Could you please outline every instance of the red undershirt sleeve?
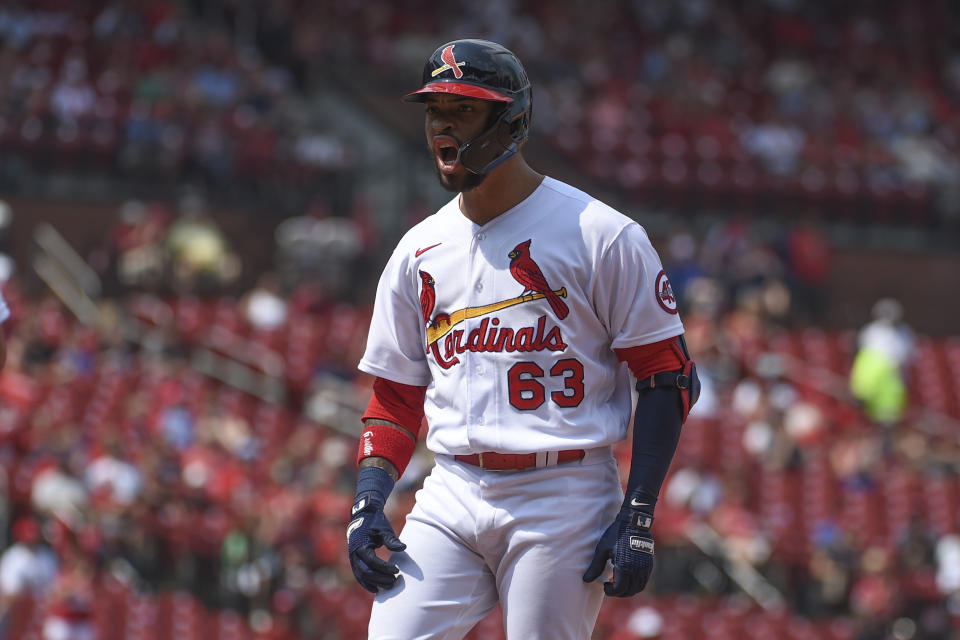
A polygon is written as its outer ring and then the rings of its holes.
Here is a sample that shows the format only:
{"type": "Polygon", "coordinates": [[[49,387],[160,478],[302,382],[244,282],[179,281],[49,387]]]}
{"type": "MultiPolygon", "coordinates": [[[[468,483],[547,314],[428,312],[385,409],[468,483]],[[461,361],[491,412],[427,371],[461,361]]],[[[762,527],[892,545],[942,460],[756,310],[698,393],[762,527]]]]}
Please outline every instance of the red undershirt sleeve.
{"type": "Polygon", "coordinates": [[[374,382],[372,397],[362,418],[364,422],[370,419],[381,419],[396,423],[412,433],[416,437],[419,431],[424,415],[424,402],[426,386],[415,386],[403,384],[378,377],[374,382]]]}
{"type": "Polygon", "coordinates": [[[379,457],[388,460],[397,470],[398,475],[402,475],[414,452],[418,434],[424,415],[423,405],[426,387],[406,385],[378,377],[374,382],[373,393],[367,408],[362,418],[364,422],[375,419],[387,421],[401,427],[379,423],[365,424],[361,433],[358,451],[357,463],[368,457],[379,457]]]}
{"type": "Polygon", "coordinates": [[[656,373],[680,370],[684,368],[686,359],[676,340],[676,336],[661,341],[645,345],[618,349],[614,350],[619,360],[627,363],[637,380],[643,380],[656,373]]]}

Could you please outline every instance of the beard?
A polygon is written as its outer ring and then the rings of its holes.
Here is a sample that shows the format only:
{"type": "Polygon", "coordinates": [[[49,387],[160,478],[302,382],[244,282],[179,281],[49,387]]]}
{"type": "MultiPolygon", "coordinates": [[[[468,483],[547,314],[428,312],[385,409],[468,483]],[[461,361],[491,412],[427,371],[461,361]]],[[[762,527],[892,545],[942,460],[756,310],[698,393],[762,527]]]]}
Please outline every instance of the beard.
{"type": "Polygon", "coordinates": [[[477,174],[464,170],[463,174],[444,174],[436,167],[437,176],[441,186],[446,190],[454,193],[467,192],[479,186],[486,178],[486,174],[477,174]]]}

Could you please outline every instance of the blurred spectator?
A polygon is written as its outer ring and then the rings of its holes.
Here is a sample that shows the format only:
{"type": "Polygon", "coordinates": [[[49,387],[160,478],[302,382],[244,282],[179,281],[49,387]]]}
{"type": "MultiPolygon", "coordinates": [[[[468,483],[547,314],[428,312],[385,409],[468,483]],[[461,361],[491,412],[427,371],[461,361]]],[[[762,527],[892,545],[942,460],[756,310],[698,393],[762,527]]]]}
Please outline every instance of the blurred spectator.
{"type": "Polygon", "coordinates": [[[687,509],[697,515],[706,517],[722,502],[724,493],[724,487],[717,475],[707,472],[701,472],[691,468],[682,468],[671,474],[664,493],[667,503],[675,507],[687,509]]]}
{"type": "Polygon", "coordinates": [[[899,611],[900,595],[893,575],[890,555],[888,551],[879,547],[872,547],[865,550],[860,561],[860,574],[856,579],[852,587],[849,600],[851,612],[855,617],[863,621],[863,629],[858,637],[863,639],[882,636],[875,636],[876,629],[886,626],[899,611]]]}
{"type": "Polygon", "coordinates": [[[960,535],[952,533],[943,536],[936,542],[936,584],[940,593],[956,605],[960,603],[960,535]]]}
{"type": "MultiPolygon", "coordinates": [[[[68,462],[61,458],[54,462],[43,464],[38,470],[33,481],[30,494],[31,504],[36,513],[52,518],[69,529],[75,531],[82,525],[88,502],[88,493],[82,482],[72,473],[68,462]]],[[[83,455],[83,451],[73,451],[75,456],[83,455]]],[[[61,454],[66,457],[68,453],[61,454]]]]}
{"type": "Polygon", "coordinates": [[[817,426],[810,426],[808,418],[797,414],[797,390],[785,377],[785,371],[779,357],[774,354],[764,354],[755,360],[755,375],[746,377],[735,386],[731,397],[732,409],[741,415],[746,422],[743,434],[743,448],[755,457],[761,465],[773,469],[783,469],[795,463],[799,444],[817,426]]]}
{"type": "Polygon", "coordinates": [[[630,615],[626,622],[627,634],[623,636],[624,640],[631,638],[641,639],[646,638],[656,638],[660,637],[664,626],[663,616],[654,608],[649,606],[641,606],[634,610],[630,615]]]}
{"type": "Polygon", "coordinates": [[[6,341],[5,336],[6,332],[2,325],[10,318],[10,311],[8,305],[3,297],[2,290],[0,290],[0,370],[2,370],[6,360],[6,341]]]}
{"type": "Polygon", "coordinates": [[[14,274],[15,268],[14,260],[8,253],[13,249],[10,245],[10,233],[13,223],[13,214],[12,207],[6,202],[0,199],[0,286],[12,278],[14,274]]]}
{"type": "Polygon", "coordinates": [[[288,322],[288,310],[286,300],[282,297],[277,280],[272,274],[264,274],[258,278],[256,286],[241,299],[240,306],[247,320],[254,329],[267,332],[277,330],[283,327],[288,322]]]}
{"type": "Polygon", "coordinates": [[[854,573],[857,550],[845,537],[841,529],[829,523],[822,523],[815,538],[816,544],[812,551],[807,564],[808,577],[799,597],[801,598],[800,611],[805,614],[816,618],[834,615],[843,615],[847,613],[847,606],[854,573]]]}
{"type": "Polygon", "coordinates": [[[13,545],[7,548],[0,556],[0,638],[6,638],[4,627],[11,608],[17,599],[23,597],[44,598],[57,576],[58,561],[54,553],[43,541],[40,523],[33,516],[23,516],[13,524],[13,545]]]}
{"type": "Polygon", "coordinates": [[[362,222],[352,218],[332,215],[324,202],[316,198],[303,215],[287,219],[277,227],[275,234],[281,276],[287,286],[293,288],[306,283],[313,283],[319,286],[324,296],[329,299],[354,299],[357,287],[358,260],[364,249],[364,228],[362,222]]]}
{"type": "Polygon", "coordinates": [[[108,504],[125,507],[133,504],[138,497],[142,489],[142,479],[140,471],[134,466],[123,459],[118,447],[114,446],[109,448],[101,454],[93,457],[85,470],[84,479],[88,492],[96,499],[102,500],[108,504]]]}
{"type": "Polygon", "coordinates": [[[749,153],[760,159],[763,167],[770,173],[776,175],[785,175],[795,173],[799,167],[800,154],[805,144],[805,135],[799,127],[775,120],[747,126],[740,138],[740,144],[749,153]]]}
{"type": "Polygon", "coordinates": [[[298,161],[306,166],[335,170],[349,167],[353,162],[351,150],[339,137],[328,133],[306,131],[299,136],[293,148],[293,155],[298,161]]]}
{"type": "Polygon", "coordinates": [[[889,425],[895,424],[902,418],[908,402],[907,393],[906,368],[913,359],[915,338],[912,331],[903,320],[903,309],[899,301],[885,297],[874,304],[871,314],[873,319],[862,328],[858,336],[858,350],[853,363],[850,375],[850,390],[862,404],[867,415],[878,424],[889,425]]]}
{"type": "Polygon", "coordinates": [[[68,58],[62,65],[58,83],[54,88],[50,99],[52,109],[59,119],[74,126],[89,115],[93,110],[96,99],[96,95],[87,78],[87,66],[82,53],[76,52],[73,56],[68,58]]]}
{"type": "Polygon", "coordinates": [[[669,275],[674,292],[683,305],[687,300],[687,289],[690,282],[705,275],[703,268],[697,257],[697,242],[691,233],[684,231],[672,236],[667,245],[667,250],[664,261],[664,267],[669,275]]]}
{"type": "Polygon", "coordinates": [[[803,324],[816,324],[823,321],[824,303],[824,294],[831,269],[831,248],[821,228],[812,218],[790,226],[786,239],[786,258],[788,279],[795,301],[791,314],[801,320],[803,324]]]}
{"type": "Polygon", "coordinates": [[[768,539],[769,534],[762,529],[759,517],[749,509],[747,491],[740,481],[725,482],[723,498],[710,513],[708,521],[723,541],[727,558],[734,564],[745,564],[755,567],[761,567],[769,559],[772,549],[771,540],[768,539]]]}
{"type": "Polygon", "coordinates": [[[173,287],[179,292],[193,292],[199,294],[211,294],[219,292],[236,280],[240,274],[240,263],[238,257],[230,251],[225,237],[219,226],[204,210],[202,199],[195,195],[188,195],[181,203],[181,214],[168,230],[166,238],[166,246],[170,255],[173,287]]]}
{"type": "Polygon", "coordinates": [[[871,492],[875,490],[876,478],[880,470],[883,459],[883,444],[881,438],[871,431],[862,429],[854,432],[841,434],[835,438],[829,451],[831,466],[837,479],[841,484],[855,491],[871,492]]]}
{"type": "Polygon", "coordinates": [[[166,269],[166,264],[163,241],[170,223],[171,216],[164,206],[153,204],[149,205],[136,200],[128,200],[122,204],[118,212],[116,221],[110,235],[107,251],[115,264],[116,278],[122,286],[147,290],[157,290],[162,284],[166,269]]]}
{"type": "Polygon", "coordinates": [[[159,420],[161,436],[167,445],[178,451],[183,451],[195,442],[195,425],[196,415],[182,404],[176,403],[162,410],[159,420]]]}
{"type": "Polygon", "coordinates": [[[71,557],[61,568],[50,590],[47,611],[43,624],[42,635],[43,640],[97,640],[93,624],[95,600],[94,586],[95,574],[92,561],[82,553],[71,557]]]}
{"type": "MultiPolygon", "coordinates": [[[[727,307],[732,306],[745,314],[754,315],[759,319],[785,323],[792,306],[790,291],[786,284],[786,266],[771,242],[761,236],[758,226],[745,216],[738,215],[711,225],[702,242],[703,265],[710,275],[715,277],[724,290],[724,301],[727,307]]],[[[698,290],[697,295],[703,295],[704,291],[698,290]]]]}

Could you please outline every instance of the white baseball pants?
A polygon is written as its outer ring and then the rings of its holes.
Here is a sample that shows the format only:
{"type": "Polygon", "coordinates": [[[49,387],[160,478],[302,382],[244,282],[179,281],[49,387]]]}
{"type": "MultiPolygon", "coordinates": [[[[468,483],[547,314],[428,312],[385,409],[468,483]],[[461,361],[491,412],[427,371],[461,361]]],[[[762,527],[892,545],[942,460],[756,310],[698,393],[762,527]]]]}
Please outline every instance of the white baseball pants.
{"type": "Polygon", "coordinates": [[[589,451],[582,461],[519,471],[488,471],[455,461],[451,456],[437,456],[436,465],[419,492],[399,538],[408,546],[405,552],[391,555],[402,571],[396,586],[375,596],[369,627],[369,640],[459,640],[500,601],[507,640],[589,640],[603,599],[602,579],[587,584],[581,580],[601,535],[616,515],[623,498],[617,467],[608,447],[589,451]]]}

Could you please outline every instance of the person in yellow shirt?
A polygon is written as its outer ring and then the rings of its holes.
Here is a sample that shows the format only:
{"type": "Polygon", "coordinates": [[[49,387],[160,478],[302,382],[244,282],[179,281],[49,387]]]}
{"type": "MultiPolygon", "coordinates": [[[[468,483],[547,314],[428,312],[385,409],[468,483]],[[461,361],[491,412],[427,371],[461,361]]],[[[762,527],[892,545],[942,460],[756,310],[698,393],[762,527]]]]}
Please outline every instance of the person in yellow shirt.
{"type": "Polygon", "coordinates": [[[903,307],[896,299],[884,298],[877,301],[872,310],[872,321],[863,327],[858,336],[858,350],[853,363],[850,378],[850,391],[861,403],[869,418],[878,424],[893,425],[901,419],[906,409],[908,401],[905,372],[912,359],[915,340],[912,330],[903,321],[903,307]]]}

